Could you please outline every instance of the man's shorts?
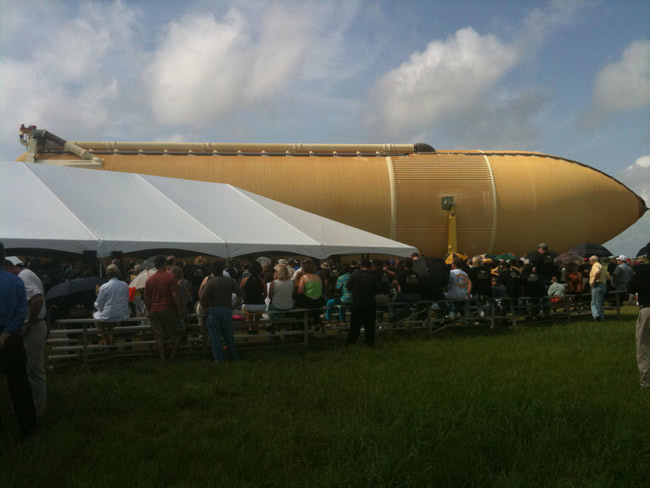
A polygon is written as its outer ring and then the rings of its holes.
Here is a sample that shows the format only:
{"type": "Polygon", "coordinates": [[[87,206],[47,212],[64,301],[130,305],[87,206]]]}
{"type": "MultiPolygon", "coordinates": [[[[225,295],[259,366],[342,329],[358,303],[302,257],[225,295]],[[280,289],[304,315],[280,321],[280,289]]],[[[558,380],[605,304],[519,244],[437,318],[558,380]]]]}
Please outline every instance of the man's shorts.
{"type": "Polygon", "coordinates": [[[183,331],[180,315],[174,310],[163,310],[165,311],[151,312],[149,315],[153,335],[155,340],[161,342],[167,339],[176,339],[182,337],[183,331]]]}

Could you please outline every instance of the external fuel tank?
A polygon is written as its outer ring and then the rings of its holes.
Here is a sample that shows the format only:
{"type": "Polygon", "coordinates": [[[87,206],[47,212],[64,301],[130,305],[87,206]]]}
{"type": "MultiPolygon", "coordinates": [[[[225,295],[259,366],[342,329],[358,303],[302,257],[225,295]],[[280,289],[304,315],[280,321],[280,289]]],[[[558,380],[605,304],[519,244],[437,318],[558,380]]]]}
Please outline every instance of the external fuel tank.
{"type": "Polygon", "coordinates": [[[66,141],[31,126],[22,132],[27,151],[18,160],[58,164],[213,182],[226,183],[340,222],[417,247],[424,255],[441,256],[447,252],[449,211],[442,208],[442,197],[453,196],[456,210],[458,250],[470,254],[512,252],[520,255],[534,250],[541,241],[548,243],[550,249],[561,252],[581,242],[603,243],[619,234],[641,217],[647,209],[644,201],[616,179],[581,163],[540,153],[503,151],[435,151],[428,145],[352,145],[169,143],[66,141]]]}

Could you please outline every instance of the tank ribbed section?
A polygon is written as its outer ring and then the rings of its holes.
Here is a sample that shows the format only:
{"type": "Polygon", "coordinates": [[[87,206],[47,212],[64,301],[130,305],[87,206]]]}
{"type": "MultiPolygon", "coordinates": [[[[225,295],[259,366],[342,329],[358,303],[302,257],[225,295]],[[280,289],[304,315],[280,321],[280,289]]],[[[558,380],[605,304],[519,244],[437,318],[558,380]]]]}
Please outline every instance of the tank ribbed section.
{"type": "Polygon", "coordinates": [[[526,158],[510,155],[490,155],[489,159],[493,171],[498,197],[498,223],[496,231],[495,252],[526,253],[536,249],[539,242],[546,242],[551,250],[563,252],[575,245],[586,242],[602,244],[618,234],[634,223],[639,215],[640,199],[618,181],[585,165],[543,155],[533,155],[526,158]]]}
{"type": "Polygon", "coordinates": [[[443,196],[453,196],[456,206],[458,250],[470,254],[483,253],[488,250],[492,241],[495,221],[495,193],[490,169],[482,154],[475,155],[439,155],[393,158],[393,166],[396,208],[396,232],[395,239],[410,243],[428,255],[441,256],[446,252],[448,239],[448,222],[449,212],[441,208],[441,200],[443,196]]]}

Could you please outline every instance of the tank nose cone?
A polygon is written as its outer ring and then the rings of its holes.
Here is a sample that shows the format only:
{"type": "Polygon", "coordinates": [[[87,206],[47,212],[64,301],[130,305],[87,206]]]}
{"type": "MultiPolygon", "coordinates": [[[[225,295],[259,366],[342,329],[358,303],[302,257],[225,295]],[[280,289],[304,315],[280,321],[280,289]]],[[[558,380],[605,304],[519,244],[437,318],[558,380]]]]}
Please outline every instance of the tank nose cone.
{"type": "Polygon", "coordinates": [[[514,249],[524,246],[524,250],[534,249],[538,241],[548,242],[556,251],[561,252],[581,242],[603,243],[615,237],[637,221],[647,210],[645,201],[620,182],[600,171],[583,164],[544,154],[531,153],[523,157],[503,156],[490,156],[498,198],[498,215],[496,249],[514,249]],[[515,241],[513,235],[519,236],[515,241]],[[547,235],[540,235],[542,231],[547,235]]]}
{"type": "Polygon", "coordinates": [[[647,210],[648,212],[648,208],[644,200],[640,197],[638,197],[639,211],[638,218],[640,218],[644,215],[647,210]]]}

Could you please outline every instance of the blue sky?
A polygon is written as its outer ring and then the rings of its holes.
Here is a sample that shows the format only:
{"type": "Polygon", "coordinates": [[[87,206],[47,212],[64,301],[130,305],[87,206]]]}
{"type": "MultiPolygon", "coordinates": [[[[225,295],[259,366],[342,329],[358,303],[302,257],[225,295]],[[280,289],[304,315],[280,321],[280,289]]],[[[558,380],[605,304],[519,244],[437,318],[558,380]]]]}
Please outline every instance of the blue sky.
{"type": "MultiPolygon", "coordinates": [[[[0,159],[13,159],[23,151],[17,136],[20,123],[35,124],[69,140],[174,140],[224,142],[427,142],[440,149],[512,149],[538,151],[580,161],[618,178],[650,202],[650,4],[649,0],[590,1],[261,1],[16,1],[0,0],[0,159]]],[[[633,253],[650,239],[650,215],[614,243],[616,252],[633,253]]]]}

